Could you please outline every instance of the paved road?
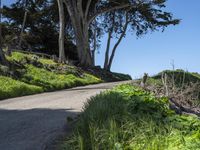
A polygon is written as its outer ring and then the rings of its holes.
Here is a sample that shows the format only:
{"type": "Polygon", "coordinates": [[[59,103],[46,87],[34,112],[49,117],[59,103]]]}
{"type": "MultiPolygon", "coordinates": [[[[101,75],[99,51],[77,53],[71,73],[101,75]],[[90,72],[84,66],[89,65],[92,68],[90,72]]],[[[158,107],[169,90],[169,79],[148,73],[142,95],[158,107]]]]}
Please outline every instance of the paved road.
{"type": "Polygon", "coordinates": [[[120,82],[116,83],[105,83],[96,85],[92,85],[54,92],[22,97],[5,100],[0,102],[0,150],[40,150],[49,149],[46,147],[48,143],[65,132],[67,127],[66,120],[67,116],[74,117],[81,112],[84,102],[86,102],[88,98],[114,86],[124,82],[120,82]]]}

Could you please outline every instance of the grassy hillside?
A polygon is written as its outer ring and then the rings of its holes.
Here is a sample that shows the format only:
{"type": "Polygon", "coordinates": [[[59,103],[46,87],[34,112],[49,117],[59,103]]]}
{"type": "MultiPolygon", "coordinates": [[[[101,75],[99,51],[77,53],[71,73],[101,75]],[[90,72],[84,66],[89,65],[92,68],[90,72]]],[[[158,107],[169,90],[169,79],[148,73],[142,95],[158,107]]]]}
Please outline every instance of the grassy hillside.
{"type": "Polygon", "coordinates": [[[72,136],[67,139],[61,147],[61,149],[72,150],[89,150],[87,149],[95,150],[99,149],[104,150],[176,150],[200,150],[200,121],[196,116],[182,115],[176,115],[175,112],[169,109],[169,103],[168,99],[164,97],[158,98],[152,93],[131,85],[121,85],[110,91],[105,92],[91,98],[85,106],[84,111],[81,115],[73,132],[72,136]]]}
{"type": "MultiPolygon", "coordinates": [[[[64,64],[57,63],[50,59],[42,58],[36,55],[30,54],[26,54],[17,52],[13,52],[11,57],[7,57],[10,63],[10,67],[0,66],[0,99],[2,99],[20,96],[32,94],[39,93],[46,91],[51,91],[63,89],[78,86],[99,83],[104,82],[104,78],[100,78],[93,75],[89,72],[76,67],[64,64]]],[[[123,79],[119,75],[119,79],[123,79]]]]}
{"type": "Polygon", "coordinates": [[[196,73],[187,72],[183,70],[181,70],[179,69],[174,71],[170,70],[166,70],[152,77],[153,79],[160,80],[163,73],[164,75],[165,73],[169,76],[167,77],[172,79],[173,77],[174,79],[176,87],[177,86],[181,86],[183,84],[194,83],[200,82],[200,74],[196,73]]]}
{"type": "Polygon", "coordinates": [[[79,69],[78,68],[62,64],[56,63],[53,60],[41,58],[35,55],[26,54],[14,52],[11,57],[7,57],[10,63],[11,69],[4,66],[0,66],[1,76],[0,81],[3,85],[0,89],[0,99],[3,99],[13,97],[39,93],[46,91],[52,91],[67,88],[74,87],[80,85],[84,85],[98,83],[102,82],[102,80],[79,69]]]}

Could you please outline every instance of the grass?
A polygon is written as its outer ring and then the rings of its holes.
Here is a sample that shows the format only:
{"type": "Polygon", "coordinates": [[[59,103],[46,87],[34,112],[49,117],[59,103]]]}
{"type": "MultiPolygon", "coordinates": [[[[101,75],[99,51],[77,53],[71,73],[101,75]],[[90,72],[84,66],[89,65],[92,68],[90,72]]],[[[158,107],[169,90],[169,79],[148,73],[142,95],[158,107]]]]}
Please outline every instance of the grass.
{"type": "Polygon", "coordinates": [[[33,94],[39,93],[43,92],[43,89],[42,88],[37,86],[31,85],[15,80],[8,77],[0,76],[0,99],[10,98],[12,97],[28,95],[33,94]]]}
{"type": "MultiPolygon", "coordinates": [[[[19,52],[13,52],[11,56],[7,56],[8,61],[10,62],[11,66],[10,68],[0,65],[0,83],[2,83],[0,90],[0,100],[7,98],[15,97],[20,96],[34,94],[46,91],[52,91],[84,85],[100,83],[107,80],[102,79],[96,75],[93,75],[77,67],[64,64],[57,63],[50,59],[43,58],[33,54],[27,54],[19,52]]],[[[119,80],[123,80],[130,79],[128,75],[109,73],[109,75],[105,75],[106,77],[115,79],[115,81],[119,80]]]]}
{"type": "MultiPolygon", "coordinates": [[[[179,69],[175,70],[166,70],[162,72],[157,75],[153,76],[152,79],[159,80],[160,80],[163,73],[165,73],[170,77],[168,78],[172,78],[174,77],[175,82],[176,86],[181,86],[181,84],[187,84],[193,82],[191,83],[195,83],[200,82],[200,74],[196,73],[193,73],[189,72],[179,69]]],[[[157,82],[159,82],[158,80],[157,82]]]]}
{"type": "Polygon", "coordinates": [[[72,135],[62,144],[61,149],[72,150],[148,150],[200,150],[200,121],[196,116],[182,115],[176,115],[173,111],[169,109],[169,104],[168,99],[164,97],[160,98],[156,98],[153,94],[131,85],[121,85],[110,91],[105,92],[93,97],[85,104],[84,111],[81,115],[74,130],[72,135]]]}
{"type": "Polygon", "coordinates": [[[22,79],[25,82],[30,84],[35,85],[42,87],[45,91],[49,91],[56,90],[73,87],[76,86],[91,84],[97,83],[101,82],[101,80],[91,75],[87,74],[83,74],[83,77],[81,78],[76,76],[72,74],[60,74],[53,72],[51,72],[47,70],[42,68],[38,68],[32,65],[26,65],[27,71],[23,76],[22,79]]]}
{"type": "Polygon", "coordinates": [[[43,64],[50,65],[56,65],[57,63],[50,59],[41,58],[39,61],[43,64]]]}
{"type": "Polygon", "coordinates": [[[57,63],[50,59],[41,58],[35,55],[31,54],[25,54],[17,52],[13,52],[11,57],[7,57],[11,65],[11,69],[0,65],[0,85],[1,83],[0,92],[0,100],[8,98],[27,95],[39,93],[46,91],[53,91],[77,86],[84,85],[99,83],[103,82],[102,80],[92,75],[87,73],[80,69],[73,66],[62,64],[57,63]]]}

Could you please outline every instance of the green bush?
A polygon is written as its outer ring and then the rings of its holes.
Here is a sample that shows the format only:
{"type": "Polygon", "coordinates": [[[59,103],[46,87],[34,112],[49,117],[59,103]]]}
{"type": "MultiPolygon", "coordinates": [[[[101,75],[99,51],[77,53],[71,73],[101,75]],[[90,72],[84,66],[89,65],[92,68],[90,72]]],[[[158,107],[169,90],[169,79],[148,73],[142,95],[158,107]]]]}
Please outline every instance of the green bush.
{"type": "Polygon", "coordinates": [[[8,77],[0,76],[0,100],[2,99],[15,97],[17,96],[21,96],[33,94],[39,93],[43,92],[43,89],[40,87],[32,85],[29,85],[25,83],[12,79],[8,77]]]}
{"type": "Polygon", "coordinates": [[[197,117],[184,115],[182,116],[176,115],[173,111],[169,109],[169,103],[167,98],[157,98],[152,94],[135,87],[128,85],[121,85],[114,89],[91,98],[84,107],[84,111],[81,115],[73,134],[64,143],[61,148],[68,150],[72,149],[83,150],[96,150],[100,149],[105,150],[155,150],[188,150],[193,149],[197,150],[200,149],[200,122],[197,117]]]}

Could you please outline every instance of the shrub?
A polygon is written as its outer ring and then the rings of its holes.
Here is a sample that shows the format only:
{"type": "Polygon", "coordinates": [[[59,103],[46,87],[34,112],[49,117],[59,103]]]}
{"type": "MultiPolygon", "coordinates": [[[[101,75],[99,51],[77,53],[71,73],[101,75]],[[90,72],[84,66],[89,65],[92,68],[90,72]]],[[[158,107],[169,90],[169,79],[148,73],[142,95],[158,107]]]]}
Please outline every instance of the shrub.
{"type": "Polygon", "coordinates": [[[85,105],[83,114],[81,114],[73,134],[66,141],[62,146],[62,149],[92,150],[99,149],[105,150],[110,149],[123,150],[121,149],[130,150],[163,150],[168,149],[172,150],[181,149],[199,149],[200,141],[199,132],[200,134],[200,122],[197,117],[187,115],[179,116],[169,109],[169,101],[164,97],[160,98],[156,98],[153,94],[129,85],[121,85],[111,91],[106,92],[91,98],[85,105]]]}

